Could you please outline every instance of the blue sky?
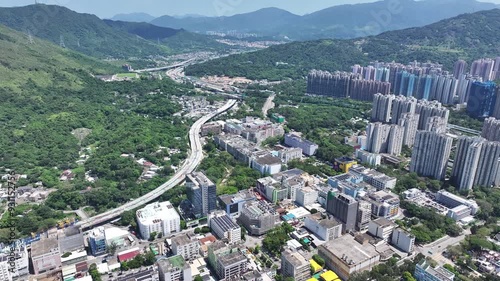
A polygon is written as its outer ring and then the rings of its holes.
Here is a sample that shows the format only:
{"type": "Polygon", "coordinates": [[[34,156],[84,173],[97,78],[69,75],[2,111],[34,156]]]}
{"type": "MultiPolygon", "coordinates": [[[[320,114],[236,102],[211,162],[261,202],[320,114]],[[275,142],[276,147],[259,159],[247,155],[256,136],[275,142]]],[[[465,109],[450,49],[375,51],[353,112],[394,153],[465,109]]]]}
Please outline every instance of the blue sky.
{"type": "MultiPolygon", "coordinates": [[[[197,14],[214,16],[221,15],[225,16],[252,11],[266,7],[277,7],[282,8],[297,14],[307,14],[327,7],[344,4],[349,4],[375,2],[375,0],[315,0],[311,1],[303,0],[38,0],[39,2],[49,4],[57,4],[65,6],[75,11],[95,14],[101,17],[108,18],[119,13],[144,12],[154,16],[171,15],[197,14]]],[[[0,6],[20,6],[29,4],[33,4],[36,0],[0,0],[0,6]]],[[[500,0],[482,0],[482,2],[491,2],[500,4],[500,0]]]]}

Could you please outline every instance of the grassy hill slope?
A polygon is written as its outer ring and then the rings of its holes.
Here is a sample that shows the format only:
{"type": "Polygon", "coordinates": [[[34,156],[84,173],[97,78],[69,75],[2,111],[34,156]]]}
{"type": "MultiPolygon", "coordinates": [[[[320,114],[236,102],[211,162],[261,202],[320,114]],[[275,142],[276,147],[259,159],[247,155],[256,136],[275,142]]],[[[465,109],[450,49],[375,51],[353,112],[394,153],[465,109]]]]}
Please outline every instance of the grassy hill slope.
{"type": "Polygon", "coordinates": [[[119,70],[112,66],[74,51],[62,48],[49,42],[33,37],[31,41],[27,35],[13,30],[0,24],[0,48],[2,51],[0,58],[0,84],[4,89],[8,89],[12,91],[19,92],[22,85],[29,81],[41,87],[55,86],[70,89],[79,89],[83,87],[82,80],[76,73],[80,70],[94,74],[99,74],[112,73],[119,70]]]}
{"type": "Polygon", "coordinates": [[[0,23],[27,34],[30,33],[34,36],[48,40],[56,44],[60,44],[62,38],[66,47],[94,57],[127,57],[145,55],[150,55],[167,52],[167,48],[155,44],[147,40],[140,38],[121,30],[110,27],[103,21],[94,15],[77,13],[66,8],[58,6],[37,4],[23,7],[7,8],[0,8],[0,23]]]}

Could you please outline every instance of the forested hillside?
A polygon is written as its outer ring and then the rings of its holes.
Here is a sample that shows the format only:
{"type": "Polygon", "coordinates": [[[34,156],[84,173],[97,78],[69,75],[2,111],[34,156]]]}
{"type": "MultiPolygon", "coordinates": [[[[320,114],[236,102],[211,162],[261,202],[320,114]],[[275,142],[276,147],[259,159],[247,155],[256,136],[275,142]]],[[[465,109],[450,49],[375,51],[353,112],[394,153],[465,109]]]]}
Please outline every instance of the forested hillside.
{"type": "Polygon", "coordinates": [[[492,10],[463,15],[423,27],[387,32],[376,36],[347,40],[324,40],[297,42],[275,46],[260,51],[231,56],[197,65],[188,67],[186,73],[193,76],[214,75],[243,76],[253,79],[266,79],[277,80],[287,78],[302,78],[312,69],[319,69],[332,71],[339,70],[349,70],[353,64],[364,64],[371,61],[396,61],[406,63],[414,60],[439,62],[449,69],[457,59],[471,60],[487,56],[497,56],[500,52],[500,9],[492,10]]]}
{"type": "MultiPolygon", "coordinates": [[[[16,210],[16,224],[20,237],[55,225],[55,219],[62,218],[62,213],[54,213],[51,208],[60,210],[77,209],[87,205],[96,213],[111,208],[135,198],[156,187],[173,173],[170,165],[177,165],[186,157],[187,143],[187,133],[190,122],[173,116],[181,107],[172,101],[172,95],[185,95],[191,92],[190,88],[178,85],[169,79],[159,80],[140,79],[133,82],[104,82],[94,77],[93,74],[112,74],[118,71],[114,67],[38,38],[29,39],[25,34],[0,26],[0,78],[0,159],[3,169],[10,169],[28,177],[17,182],[18,187],[41,181],[46,188],[55,189],[44,206],[34,209],[26,215],[33,205],[20,205],[16,210]],[[143,168],[134,161],[142,157],[166,168],[153,180],[142,184],[138,180],[143,168]],[[59,181],[61,173],[70,168],[75,176],[71,182],[59,181]],[[167,151],[158,151],[160,147],[180,149],[180,153],[170,156],[167,151]],[[84,175],[88,170],[97,180],[93,183],[86,180],[84,175]],[[137,159],[121,157],[121,153],[135,154],[137,159]],[[89,157],[83,165],[75,162],[89,157]]],[[[0,242],[5,242],[10,234],[7,229],[0,229],[0,242]]]]}

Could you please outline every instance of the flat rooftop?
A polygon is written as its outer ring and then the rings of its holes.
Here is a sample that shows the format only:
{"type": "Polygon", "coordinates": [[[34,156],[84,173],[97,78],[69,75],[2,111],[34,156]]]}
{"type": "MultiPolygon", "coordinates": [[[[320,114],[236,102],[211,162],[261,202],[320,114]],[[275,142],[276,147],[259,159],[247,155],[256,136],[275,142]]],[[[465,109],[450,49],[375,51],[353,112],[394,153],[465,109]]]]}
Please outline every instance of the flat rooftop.
{"type": "Polygon", "coordinates": [[[335,219],[323,219],[318,221],[319,225],[320,225],[326,228],[331,228],[336,226],[341,225],[341,223],[335,219]]]}
{"type": "Polygon", "coordinates": [[[283,254],[284,258],[295,267],[299,267],[301,266],[308,265],[309,263],[302,255],[297,252],[293,252],[289,250],[286,250],[283,254]]]}
{"type": "Polygon", "coordinates": [[[247,258],[245,255],[238,251],[236,251],[229,254],[219,257],[218,259],[222,265],[227,266],[238,263],[243,262],[247,260],[247,258]]]}
{"type": "Polygon", "coordinates": [[[201,186],[213,186],[214,184],[204,173],[200,172],[195,172],[193,173],[187,176],[189,177],[192,182],[196,184],[197,183],[201,186]]]}
{"type": "Polygon", "coordinates": [[[255,197],[252,192],[251,192],[248,190],[242,190],[236,194],[230,195],[221,195],[220,194],[219,199],[227,205],[231,205],[231,204],[243,201],[246,201],[251,199],[255,199],[255,197]]]}
{"type": "Polygon", "coordinates": [[[385,218],[382,217],[374,220],[373,221],[374,223],[381,227],[385,227],[393,225],[395,225],[395,223],[385,218]]]}
{"type": "Polygon", "coordinates": [[[161,202],[162,203],[157,202],[150,204],[143,208],[137,211],[137,219],[144,224],[151,224],[156,223],[165,219],[166,218],[171,218],[180,217],[179,215],[173,206],[169,201],[161,202]]]}
{"type": "Polygon", "coordinates": [[[269,153],[269,154],[263,156],[257,157],[255,161],[261,165],[274,165],[278,164],[281,165],[281,159],[273,156],[269,153]]]}
{"type": "Polygon", "coordinates": [[[177,255],[166,259],[159,260],[158,263],[159,268],[160,268],[165,272],[167,272],[178,269],[184,269],[187,265],[189,268],[189,266],[181,255],[177,255]]]}
{"type": "Polygon", "coordinates": [[[215,223],[225,232],[239,227],[228,215],[223,215],[225,216],[220,216],[212,218],[211,221],[213,221],[215,223]]]}
{"type": "Polygon", "coordinates": [[[187,235],[183,234],[183,235],[176,236],[172,238],[171,237],[172,243],[174,243],[181,246],[193,243],[193,242],[187,235]]]}
{"type": "Polygon", "coordinates": [[[37,257],[45,254],[50,252],[51,250],[55,249],[59,249],[58,240],[55,238],[48,238],[39,241],[33,244],[32,247],[31,253],[32,257],[37,257]]]}
{"type": "Polygon", "coordinates": [[[355,241],[354,237],[350,235],[345,235],[341,237],[328,242],[319,247],[324,248],[339,259],[343,261],[346,265],[353,266],[358,265],[362,263],[379,255],[374,246],[370,244],[363,245],[355,241]],[[349,265],[349,261],[353,261],[351,265],[349,265]],[[344,259],[341,258],[344,257],[344,259]]]}

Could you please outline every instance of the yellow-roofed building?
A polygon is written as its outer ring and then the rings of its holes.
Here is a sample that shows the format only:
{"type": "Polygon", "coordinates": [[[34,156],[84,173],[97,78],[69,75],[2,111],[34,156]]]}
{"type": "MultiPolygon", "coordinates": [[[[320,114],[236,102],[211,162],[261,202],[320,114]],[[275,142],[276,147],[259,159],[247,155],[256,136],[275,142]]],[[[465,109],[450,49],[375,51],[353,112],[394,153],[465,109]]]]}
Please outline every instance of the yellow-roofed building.
{"type": "Polygon", "coordinates": [[[338,275],[334,272],[330,270],[327,271],[320,275],[321,279],[325,281],[336,281],[334,280],[339,279],[338,275]]]}
{"type": "Polygon", "coordinates": [[[311,278],[307,280],[305,281],[318,281],[318,280],[314,278],[311,278]]]}
{"type": "Polygon", "coordinates": [[[311,267],[313,271],[313,274],[318,272],[322,270],[323,269],[322,266],[320,266],[317,262],[312,259],[311,258],[310,263],[311,267]]]}

